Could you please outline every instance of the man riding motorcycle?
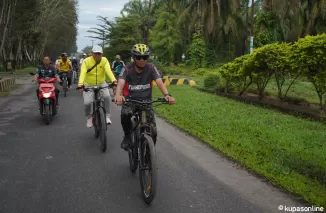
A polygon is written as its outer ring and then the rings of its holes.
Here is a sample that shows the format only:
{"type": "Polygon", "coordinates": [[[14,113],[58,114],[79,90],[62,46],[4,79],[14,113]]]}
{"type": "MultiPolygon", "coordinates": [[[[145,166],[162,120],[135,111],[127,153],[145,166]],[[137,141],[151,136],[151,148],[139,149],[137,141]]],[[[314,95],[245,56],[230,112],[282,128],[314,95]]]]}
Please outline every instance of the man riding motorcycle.
{"type": "MultiPolygon", "coordinates": [[[[148,63],[150,52],[149,48],[144,44],[135,44],[131,52],[134,62],[129,64],[124,68],[122,70],[119,76],[118,85],[116,90],[115,99],[117,104],[121,105],[127,96],[128,99],[134,99],[139,101],[152,99],[152,81],[154,80],[166,99],[170,104],[175,104],[175,99],[169,94],[167,89],[164,84],[158,71],[154,64],[148,63]],[[121,96],[122,88],[123,90],[123,96],[121,96]]],[[[130,139],[129,134],[131,130],[131,118],[134,114],[139,105],[131,103],[126,103],[122,105],[121,114],[121,123],[124,133],[124,138],[121,144],[121,149],[127,150],[130,143],[130,139]]],[[[157,135],[156,124],[153,109],[151,105],[147,105],[146,110],[147,120],[152,127],[152,136],[154,143],[156,143],[157,135]]]]}
{"type": "Polygon", "coordinates": [[[119,74],[120,74],[122,69],[125,65],[123,61],[121,60],[120,55],[116,55],[116,59],[117,60],[113,61],[112,65],[112,69],[114,72],[116,78],[118,78],[119,74]]]}
{"type": "MultiPolygon", "coordinates": [[[[110,64],[106,57],[102,57],[103,51],[102,47],[95,45],[92,50],[92,56],[84,59],[81,67],[80,76],[78,84],[78,89],[80,89],[84,86],[86,88],[95,86],[104,87],[109,86],[106,82],[106,75],[108,75],[109,79],[116,84],[116,79],[111,71],[110,64]]],[[[90,91],[86,92],[84,90],[83,94],[84,102],[84,108],[87,121],[86,126],[89,128],[93,127],[91,110],[94,99],[94,92],[90,91]]],[[[111,98],[110,93],[108,88],[106,88],[99,91],[101,96],[105,101],[106,121],[107,125],[112,123],[110,119],[111,114],[111,98]]]]}
{"type": "MultiPolygon", "coordinates": [[[[68,87],[69,88],[71,88],[71,75],[68,73],[72,71],[72,65],[71,61],[67,58],[67,53],[62,53],[61,57],[62,57],[58,62],[56,66],[56,69],[60,72],[59,75],[61,80],[62,78],[62,73],[65,72],[67,73],[68,87]]],[[[62,84],[60,81],[60,85],[62,86],[62,84]]]]}
{"type": "MultiPolygon", "coordinates": [[[[34,79],[37,83],[39,80],[39,78],[44,78],[48,77],[53,78],[57,78],[58,82],[60,82],[59,76],[56,73],[56,71],[54,67],[52,66],[50,66],[50,60],[49,56],[44,56],[43,61],[43,65],[39,67],[38,68],[36,74],[34,75],[34,79]]],[[[59,96],[59,91],[60,90],[56,89],[56,94],[57,106],[59,106],[58,98],[59,96]]],[[[39,89],[36,90],[37,96],[38,100],[39,98],[39,89]]]]}

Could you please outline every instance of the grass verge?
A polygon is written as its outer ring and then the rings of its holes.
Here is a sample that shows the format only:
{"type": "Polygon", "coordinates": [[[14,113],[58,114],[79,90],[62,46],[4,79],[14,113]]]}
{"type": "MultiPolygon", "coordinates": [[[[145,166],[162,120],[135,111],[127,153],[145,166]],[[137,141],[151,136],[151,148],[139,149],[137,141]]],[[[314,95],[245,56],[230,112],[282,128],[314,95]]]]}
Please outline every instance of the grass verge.
{"type": "Polygon", "coordinates": [[[23,85],[20,84],[14,84],[12,85],[7,89],[4,91],[0,91],[0,97],[4,97],[9,95],[11,92],[12,91],[20,87],[21,86],[23,85]]]}
{"type": "MultiPolygon", "coordinates": [[[[267,109],[245,104],[224,98],[198,91],[185,85],[169,86],[169,92],[177,99],[177,104],[173,106],[161,106],[156,109],[156,113],[178,127],[189,133],[235,160],[248,168],[289,191],[298,194],[307,201],[316,205],[326,207],[326,146],[325,142],[326,134],[326,126],[320,123],[302,119],[280,113],[274,110],[267,109]]],[[[155,86],[154,93],[154,97],[162,97],[160,92],[155,86]]]]}
{"type": "Polygon", "coordinates": [[[0,72],[0,76],[16,75],[24,75],[29,73],[30,72],[35,72],[37,68],[35,67],[27,67],[22,69],[16,70],[12,75],[12,71],[6,72],[0,72]]]}

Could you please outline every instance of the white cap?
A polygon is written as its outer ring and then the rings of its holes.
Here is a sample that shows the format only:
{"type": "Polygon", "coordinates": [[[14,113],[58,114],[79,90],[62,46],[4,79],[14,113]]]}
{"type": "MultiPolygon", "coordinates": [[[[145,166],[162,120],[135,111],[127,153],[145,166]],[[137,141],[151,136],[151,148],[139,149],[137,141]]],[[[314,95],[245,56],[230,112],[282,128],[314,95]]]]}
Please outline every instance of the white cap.
{"type": "Polygon", "coordinates": [[[101,46],[95,45],[94,47],[93,45],[92,52],[95,53],[103,53],[103,50],[101,46]]]}
{"type": "Polygon", "coordinates": [[[83,56],[86,56],[86,53],[83,53],[83,56]]]}

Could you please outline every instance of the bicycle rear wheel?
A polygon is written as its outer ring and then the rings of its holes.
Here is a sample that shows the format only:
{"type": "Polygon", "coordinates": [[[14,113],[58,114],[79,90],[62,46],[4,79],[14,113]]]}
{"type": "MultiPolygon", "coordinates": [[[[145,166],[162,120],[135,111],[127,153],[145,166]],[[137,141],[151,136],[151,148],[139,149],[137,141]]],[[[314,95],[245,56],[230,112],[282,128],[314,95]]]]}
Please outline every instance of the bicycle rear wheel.
{"type": "Polygon", "coordinates": [[[107,127],[106,122],[106,116],[103,109],[101,108],[99,108],[98,111],[98,118],[99,124],[98,128],[100,137],[101,145],[101,151],[104,152],[106,151],[107,145],[107,138],[106,131],[107,127]]]}
{"type": "Polygon", "coordinates": [[[139,172],[140,182],[143,200],[146,202],[144,203],[150,204],[153,200],[156,194],[157,174],[157,170],[156,153],[153,140],[150,136],[146,134],[142,136],[140,143],[141,143],[140,150],[140,167],[139,172]]]}

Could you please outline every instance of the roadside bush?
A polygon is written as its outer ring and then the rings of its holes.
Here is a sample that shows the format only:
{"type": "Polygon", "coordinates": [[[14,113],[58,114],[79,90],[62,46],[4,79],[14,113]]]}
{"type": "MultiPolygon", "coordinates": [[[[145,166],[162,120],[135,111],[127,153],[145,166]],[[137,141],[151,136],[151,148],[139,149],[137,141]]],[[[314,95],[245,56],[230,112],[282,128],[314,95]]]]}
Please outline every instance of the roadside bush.
{"type": "Polygon", "coordinates": [[[248,54],[237,58],[233,61],[226,64],[219,68],[218,71],[226,82],[225,93],[236,89],[242,95],[249,87],[250,85],[255,84],[260,98],[263,98],[265,93],[265,89],[273,76],[275,77],[278,97],[282,100],[285,100],[286,96],[296,80],[307,78],[314,86],[320,101],[320,107],[324,110],[323,103],[323,97],[326,93],[326,34],[323,34],[315,36],[307,36],[298,40],[296,43],[292,44],[281,43],[281,44],[276,43],[263,46],[254,50],[253,54],[248,54]]]}
{"type": "Polygon", "coordinates": [[[223,85],[223,80],[221,76],[218,72],[211,72],[207,74],[204,80],[204,87],[208,88],[212,88],[216,89],[222,87],[223,85]]]}
{"type": "Polygon", "coordinates": [[[219,72],[225,81],[225,93],[236,90],[240,92],[241,96],[247,88],[252,84],[252,79],[250,74],[251,72],[247,73],[243,72],[242,68],[245,61],[249,59],[253,55],[247,54],[237,58],[232,62],[230,62],[222,66],[219,70],[219,72]]]}
{"type": "Polygon", "coordinates": [[[320,102],[320,106],[323,110],[323,96],[326,92],[326,34],[323,34],[315,36],[307,36],[298,40],[293,46],[294,58],[295,66],[302,71],[307,78],[312,82],[316,90],[320,102]]]}

